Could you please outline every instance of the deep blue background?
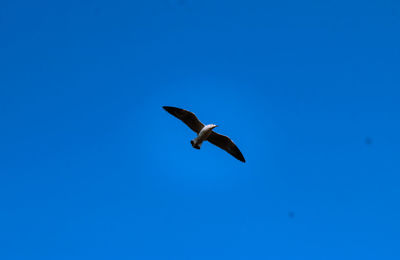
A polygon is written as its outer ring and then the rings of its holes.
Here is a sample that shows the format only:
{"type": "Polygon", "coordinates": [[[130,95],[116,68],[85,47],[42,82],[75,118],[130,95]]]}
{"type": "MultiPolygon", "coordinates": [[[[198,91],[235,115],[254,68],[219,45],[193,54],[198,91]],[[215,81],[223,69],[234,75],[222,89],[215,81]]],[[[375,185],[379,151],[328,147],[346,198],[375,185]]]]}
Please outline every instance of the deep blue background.
{"type": "Polygon", "coordinates": [[[397,0],[353,1],[318,1],[314,0],[252,1],[170,0],[148,1],[36,1],[1,0],[0,5],[0,259],[334,259],[400,259],[400,89],[400,4],[397,0]],[[218,123],[218,132],[229,135],[241,149],[247,160],[245,165],[207,142],[197,151],[189,145],[194,133],[162,109],[163,104],[193,110],[204,123],[218,123]]]}

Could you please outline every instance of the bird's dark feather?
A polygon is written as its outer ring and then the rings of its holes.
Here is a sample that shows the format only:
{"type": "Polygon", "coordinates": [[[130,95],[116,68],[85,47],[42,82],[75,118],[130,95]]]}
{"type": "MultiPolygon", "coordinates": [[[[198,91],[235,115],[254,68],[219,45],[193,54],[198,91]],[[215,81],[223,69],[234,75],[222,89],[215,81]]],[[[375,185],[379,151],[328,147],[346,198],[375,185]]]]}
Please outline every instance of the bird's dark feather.
{"type": "Polygon", "coordinates": [[[243,162],[245,162],[245,158],[244,157],[238,148],[229,137],[219,134],[213,131],[210,135],[207,140],[211,143],[226,151],[237,159],[243,162]]]}
{"type": "Polygon", "coordinates": [[[163,107],[166,111],[179,119],[192,129],[194,132],[199,133],[204,126],[195,115],[195,114],[189,111],[182,109],[174,107],[168,106],[163,106],[163,107]]]}

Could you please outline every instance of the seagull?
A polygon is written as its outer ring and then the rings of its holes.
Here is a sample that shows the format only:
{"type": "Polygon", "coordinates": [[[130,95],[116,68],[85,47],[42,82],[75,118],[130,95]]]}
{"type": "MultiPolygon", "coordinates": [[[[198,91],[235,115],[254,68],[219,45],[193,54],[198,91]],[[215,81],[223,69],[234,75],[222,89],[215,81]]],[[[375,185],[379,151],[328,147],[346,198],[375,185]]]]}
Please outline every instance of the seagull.
{"type": "Polygon", "coordinates": [[[212,130],[218,125],[212,124],[204,125],[196,116],[195,114],[189,111],[179,108],[168,106],[162,106],[166,111],[179,119],[195,132],[197,133],[197,137],[190,141],[193,148],[199,149],[204,141],[208,141],[213,144],[226,151],[240,161],[245,162],[245,159],[240,151],[236,145],[232,141],[229,137],[219,134],[212,130]]]}

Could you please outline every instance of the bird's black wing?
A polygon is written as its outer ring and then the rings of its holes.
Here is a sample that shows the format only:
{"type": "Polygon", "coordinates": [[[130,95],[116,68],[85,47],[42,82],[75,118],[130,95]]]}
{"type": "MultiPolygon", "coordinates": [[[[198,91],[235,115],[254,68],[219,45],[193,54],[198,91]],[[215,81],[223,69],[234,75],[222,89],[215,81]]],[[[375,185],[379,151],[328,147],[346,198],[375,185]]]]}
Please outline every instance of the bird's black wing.
{"type": "Polygon", "coordinates": [[[201,132],[199,131],[205,126],[198,119],[195,115],[195,114],[189,111],[182,109],[174,107],[167,106],[163,106],[164,109],[168,112],[182,121],[194,131],[197,133],[201,132]]]}
{"type": "Polygon", "coordinates": [[[229,137],[219,134],[213,131],[209,136],[207,140],[211,143],[226,151],[237,159],[245,163],[245,159],[242,154],[238,148],[232,141],[229,137]]]}

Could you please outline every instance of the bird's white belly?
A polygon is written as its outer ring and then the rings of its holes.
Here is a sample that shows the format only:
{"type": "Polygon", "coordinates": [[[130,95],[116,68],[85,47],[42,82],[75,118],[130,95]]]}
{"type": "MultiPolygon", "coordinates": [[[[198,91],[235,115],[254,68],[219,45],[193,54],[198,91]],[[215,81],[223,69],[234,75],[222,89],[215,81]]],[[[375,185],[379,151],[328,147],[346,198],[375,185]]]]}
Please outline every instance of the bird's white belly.
{"type": "Polygon", "coordinates": [[[216,126],[217,125],[211,124],[204,126],[202,130],[200,131],[198,135],[195,139],[195,143],[199,145],[208,138],[212,131],[216,126]]]}

